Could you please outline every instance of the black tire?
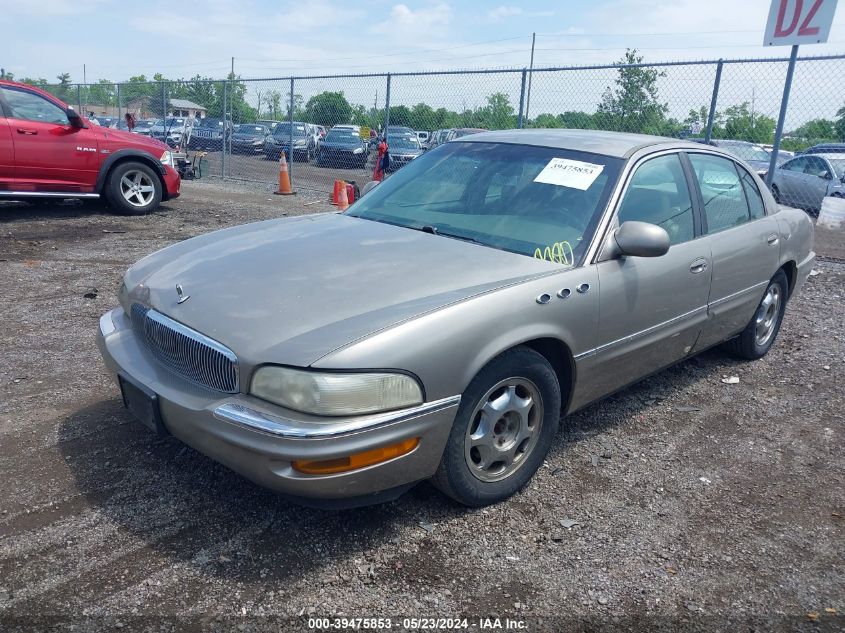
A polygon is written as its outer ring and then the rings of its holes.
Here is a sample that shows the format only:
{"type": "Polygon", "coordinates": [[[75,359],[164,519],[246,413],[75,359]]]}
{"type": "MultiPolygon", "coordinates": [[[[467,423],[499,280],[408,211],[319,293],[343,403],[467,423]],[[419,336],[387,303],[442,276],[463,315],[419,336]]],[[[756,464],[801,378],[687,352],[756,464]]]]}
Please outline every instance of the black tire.
{"type": "MultiPolygon", "coordinates": [[[[162,183],[157,173],[150,167],[143,163],[130,161],[120,163],[114,167],[108,175],[104,191],[110,207],[115,213],[123,215],[142,215],[150,213],[158,207],[162,198],[162,183]],[[140,180],[144,186],[152,186],[152,195],[145,204],[134,204],[127,199],[122,190],[122,179],[127,176],[134,181],[137,174],[142,174],[140,180]]],[[[138,197],[133,198],[140,202],[138,197]]]]}
{"type": "MultiPolygon", "coordinates": [[[[781,325],[788,297],[788,280],[783,270],[779,270],[770,281],[762,298],[750,322],[738,337],[731,339],[728,343],[729,350],[738,357],[750,360],[755,360],[764,357],[774,344],[781,325]],[[767,333],[765,340],[761,341],[758,335],[759,320],[768,316],[772,316],[771,326],[767,333]],[[778,295],[777,307],[768,314],[768,308],[764,305],[773,291],[778,295]]],[[[769,320],[764,320],[762,324],[764,326],[769,320]]]]}
{"type": "MultiPolygon", "coordinates": [[[[431,481],[441,491],[459,503],[472,507],[479,507],[502,501],[522,489],[541,465],[559,428],[561,401],[560,387],[553,368],[542,355],[526,347],[517,347],[503,353],[488,363],[475,377],[464,392],[441,462],[431,481]],[[480,428],[481,413],[476,409],[509,387],[503,386],[490,393],[502,381],[524,382],[535,388],[540,401],[542,414],[538,413],[533,424],[540,423],[536,432],[536,440],[523,439],[517,445],[516,440],[509,445],[520,447],[527,441],[525,452],[506,469],[503,478],[493,481],[481,480],[470,467],[473,449],[467,447],[467,437],[471,430],[480,428]]],[[[492,424],[496,430],[503,423],[507,434],[510,411],[492,424]]]]}
{"type": "Polygon", "coordinates": [[[778,187],[774,184],[772,184],[771,189],[772,194],[775,200],[778,204],[782,204],[781,199],[782,201],[778,187]]]}

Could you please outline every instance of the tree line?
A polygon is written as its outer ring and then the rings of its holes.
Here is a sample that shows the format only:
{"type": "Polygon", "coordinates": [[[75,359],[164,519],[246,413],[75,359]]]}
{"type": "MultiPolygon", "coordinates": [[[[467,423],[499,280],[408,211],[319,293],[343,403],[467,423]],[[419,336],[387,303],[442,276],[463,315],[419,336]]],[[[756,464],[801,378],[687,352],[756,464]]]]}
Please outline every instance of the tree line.
{"type": "MultiPolygon", "coordinates": [[[[674,137],[703,136],[709,117],[708,105],[691,110],[683,120],[669,116],[669,105],[659,95],[658,80],[666,74],[656,68],[639,66],[644,60],[635,50],[628,50],[620,61],[614,82],[603,94],[594,112],[568,111],[561,113],[540,113],[522,122],[524,127],[545,128],[574,128],[634,132],[674,137]]],[[[209,116],[221,116],[225,105],[235,123],[248,123],[261,119],[286,120],[290,117],[291,93],[274,90],[258,90],[250,97],[246,82],[230,73],[226,83],[199,75],[187,80],[169,80],[160,74],[134,76],[120,85],[119,101],[124,105],[144,97],[148,112],[161,117],[170,99],[177,98],[189,100],[206,108],[209,116]]],[[[507,93],[497,92],[487,96],[484,105],[459,111],[424,104],[390,106],[389,124],[423,130],[469,127],[492,129],[510,129],[518,126],[518,114],[507,93]]],[[[295,120],[329,126],[344,123],[382,129],[385,121],[385,110],[351,103],[342,91],[324,91],[305,100],[300,94],[293,94],[293,116],[295,120]]],[[[776,122],[773,118],[756,112],[745,102],[714,113],[712,135],[714,139],[735,139],[764,144],[773,142],[776,122]]],[[[77,88],[71,84],[70,75],[65,73],[57,77],[59,83],[49,83],[44,79],[24,78],[20,81],[42,87],[66,102],[103,105],[118,105],[117,84],[107,80],[77,88]]],[[[845,109],[844,105],[833,120],[819,118],[808,121],[786,135],[782,145],[785,149],[799,150],[822,141],[845,141],[845,109]]]]}

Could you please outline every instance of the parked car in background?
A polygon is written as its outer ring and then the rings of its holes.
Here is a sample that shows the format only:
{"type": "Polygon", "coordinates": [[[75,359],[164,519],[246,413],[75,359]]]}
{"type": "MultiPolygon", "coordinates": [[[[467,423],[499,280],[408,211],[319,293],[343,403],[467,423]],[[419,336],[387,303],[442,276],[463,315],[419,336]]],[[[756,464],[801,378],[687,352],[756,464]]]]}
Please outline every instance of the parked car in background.
{"type": "Polygon", "coordinates": [[[779,203],[804,209],[814,215],[819,213],[824,196],[845,197],[845,152],[841,153],[819,153],[800,155],[779,166],[774,173],[771,187],[773,196],[779,203]]]}
{"type": "Polygon", "coordinates": [[[231,137],[231,148],[233,153],[260,153],[264,152],[265,146],[265,140],[270,134],[270,130],[267,126],[258,124],[241,124],[234,127],[231,137]]]}
{"type": "Polygon", "coordinates": [[[430,137],[430,133],[426,131],[415,131],[415,134],[421,147],[427,148],[430,137]]]}
{"type": "Polygon", "coordinates": [[[200,121],[192,133],[189,145],[191,149],[221,150],[231,134],[233,126],[232,122],[221,118],[207,117],[200,121]]]}
{"type": "Polygon", "coordinates": [[[193,123],[192,119],[180,117],[169,117],[167,118],[158,120],[151,128],[151,136],[159,140],[166,142],[169,146],[174,147],[182,143],[183,139],[187,139],[191,133],[193,123]]]}
{"type": "Polygon", "coordinates": [[[161,201],[176,198],[180,193],[180,177],[174,167],[173,154],[163,142],[92,124],[59,99],[38,88],[0,79],[0,199],[19,199],[28,200],[41,197],[91,199],[104,199],[115,212],[130,215],[149,213],[158,207],[161,201]]]}
{"type": "Polygon", "coordinates": [[[155,125],[156,121],[155,119],[140,119],[136,120],[136,124],[135,129],[132,131],[137,134],[146,136],[150,136],[152,127],[155,125]]]}
{"type": "Polygon", "coordinates": [[[101,127],[110,128],[116,128],[118,121],[117,117],[96,116],[95,118],[101,127]]]}
{"type": "Polygon", "coordinates": [[[313,138],[315,151],[313,152],[315,156],[317,151],[322,140],[322,137],[320,133],[318,125],[310,124],[310,122],[307,126],[307,131],[313,138]]]}
{"type": "Polygon", "coordinates": [[[824,144],[818,144],[803,151],[801,154],[835,153],[845,153],[845,143],[826,143],[824,144]]]}
{"type": "MultiPolygon", "coordinates": [[[[762,178],[767,174],[771,158],[771,153],[760,145],[738,140],[716,139],[712,139],[708,144],[720,148],[745,161],[754,168],[755,172],[762,178]]],[[[697,142],[707,144],[706,140],[697,138],[695,139],[687,139],[697,142]]],[[[778,164],[785,162],[786,158],[781,156],[779,151],[778,164]]]]}
{"type": "MultiPolygon", "coordinates": [[[[796,152],[786,150],[781,147],[778,152],[778,165],[794,157],[796,152]]],[[[771,144],[761,144],[759,145],[768,151],[768,152],[772,153],[775,147],[771,144]]]]}
{"type": "Polygon", "coordinates": [[[456,501],[472,507],[499,502],[525,487],[542,465],[565,416],[658,371],[723,342],[739,358],[760,359],[774,346],[788,300],[801,290],[814,264],[813,224],[803,211],[779,207],[752,169],[726,151],[673,139],[587,130],[510,130],[468,136],[424,155],[362,196],[347,212],[294,217],[237,226],[176,243],[141,260],[124,275],[117,308],[101,316],[97,344],[127,408],[150,428],[173,436],[258,483],[309,503],[359,505],[390,500],[425,478],[456,501]]]}
{"type": "Polygon", "coordinates": [[[389,172],[396,171],[420,156],[424,152],[416,135],[406,134],[392,134],[387,136],[387,142],[390,155],[389,172]]]}
{"type": "Polygon", "coordinates": [[[264,125],[272,132],[274,128],[277,124],[282,123],[282,121],[269,119],[258,119],[255,124],[264,125]]]}
{"type": "Polygon", "coordinates": [[[273,130],[272,134],[265,139],[264,152],[268,159],[279,160],[283,150],[287,160],[292,160],[290,151],[291,129],[293,133],[293,159],[309,161],[316,155],[316,143],[313,135],[309,130],[310,124],[294,121],[292,128],[289,122],[278,123],[273,130]]]}
{"type": "Polygon", "coordinates": [[[483,132],[487,131],[486,129],[478,128],[454,128],[449,130],[446,139],[448,141],[455,139],[462,138],[466,136],[483,132]]]}
{"type": "Polygon", "coordinates": [[[360,137],[360,128],[356,130],[354,126],[334,126],[320,144],[316,162],[317,166],[337,165],[348,168],[356,167],[361,168],[366,166],[369,154],[369,143],[360,137]]]}
{"type": "Polygon", "coordinates": [[[447,137],[450,130],[448,129],[439,129],[431,133],[428,143],[427,149],[432,149],[445,142],[447,137]]]}

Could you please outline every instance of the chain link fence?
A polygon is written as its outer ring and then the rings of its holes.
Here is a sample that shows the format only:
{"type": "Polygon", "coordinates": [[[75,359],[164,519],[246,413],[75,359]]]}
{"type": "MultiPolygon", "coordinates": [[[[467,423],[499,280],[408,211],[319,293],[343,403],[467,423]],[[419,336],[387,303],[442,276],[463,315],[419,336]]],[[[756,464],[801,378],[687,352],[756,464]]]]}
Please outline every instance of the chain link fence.
{"type": "MultiPolygon", "coordinates": [[[[277,180],[279,156],[285,153],[295,190],[329,193],[336,178],[364,184],[372,178],[380,139],[386,131],[391,160],[387,175],[440,143],[479,130],[521,128],[578,128],[654,134],[691,139],[724,147],[742,157],[763,175],[768,169],[768,153],[773,144],[788,62],[786,58],[619,64],[553,68],[430,72],[247,79],[45,85],[48,90],[105,125],[121,126],[124,113],[131,112],[138,122],[137,133],[150,135],[189,152],[203,177],[263,182],[269,191],[277,180]]],[[[797,62],[777,167],[773,177],[773,192],[785,202],[817,212],[825,195],[842,195],[845,153],[792,156],[815,145],[845,142],[845,98],[840,88],[845,78],[845,55],[802,57],[797,62]]]]}

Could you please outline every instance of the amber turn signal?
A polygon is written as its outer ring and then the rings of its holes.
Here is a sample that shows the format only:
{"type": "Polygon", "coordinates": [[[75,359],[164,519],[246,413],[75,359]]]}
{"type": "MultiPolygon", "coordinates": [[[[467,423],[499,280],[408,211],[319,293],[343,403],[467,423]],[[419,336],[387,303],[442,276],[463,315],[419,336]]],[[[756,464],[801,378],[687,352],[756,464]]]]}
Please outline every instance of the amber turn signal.
{"type": "Polygon", "coordinates": [[[293,462],[293,468],[300,472],[308,474],[331,474],[351,471],[390,460],[409,453],[415,449],[419,443],[419,438],[409,438],[397,444],[370,450],[344,457],[325,460],[298,460],[293,462]]]}

